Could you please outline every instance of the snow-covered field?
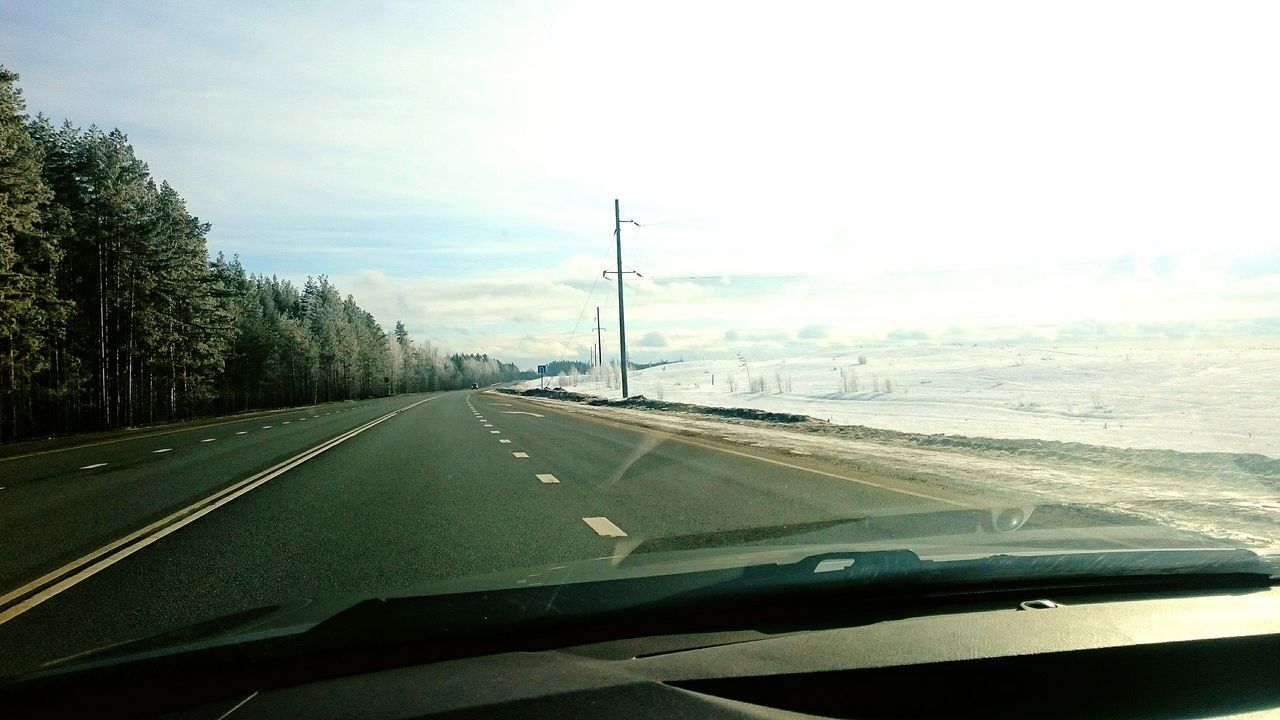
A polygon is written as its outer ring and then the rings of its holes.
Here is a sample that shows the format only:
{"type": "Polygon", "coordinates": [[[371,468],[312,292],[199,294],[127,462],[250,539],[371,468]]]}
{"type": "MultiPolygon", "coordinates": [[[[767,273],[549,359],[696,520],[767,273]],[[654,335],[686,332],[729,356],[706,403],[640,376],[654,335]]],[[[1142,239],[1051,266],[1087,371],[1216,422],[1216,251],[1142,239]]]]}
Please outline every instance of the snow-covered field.
{"type": "MultiPolygon", "coordinates": [[[[1280,459],[1280,346],[1208,346],[1187,344],[1080,347],[1053,347],[929,345],[867,347],[849,354],[806,356],[756,362],[746,359],[680,362],[630,373],[630,391],[652,399],[803,414],[835,423],[928,434],[938,433],[998,438],[1072,441],[1113,447],[1263,454],[1280,459]]],[[[605,370],[593,376],[547,378],[547,385],[613,398],[621,396],[618,381],[605,370]]],[[[536,379],[524,387],[538,387],[536,379]]]]}

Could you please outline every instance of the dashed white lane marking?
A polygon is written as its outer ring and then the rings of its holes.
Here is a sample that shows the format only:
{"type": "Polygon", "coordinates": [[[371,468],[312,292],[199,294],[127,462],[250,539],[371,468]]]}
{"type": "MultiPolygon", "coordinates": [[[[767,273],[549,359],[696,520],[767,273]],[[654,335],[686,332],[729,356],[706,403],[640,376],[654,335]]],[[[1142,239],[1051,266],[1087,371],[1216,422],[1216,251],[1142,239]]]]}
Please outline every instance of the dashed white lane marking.
{"type": "Polygon", "coordinates": [[[491,424],[486,423],[482,426],[487,428],[491,428],[494,426],[491,424]]]}
{"type": "Polygon", "coordinates": [[[583,519],[598,535],[605,537],[627,537],[626,533],[613,523],[604,517],[588,517],[583,519]]]}
{"type": "Polygon", "coordinates": [[[269,429],[273,426],[262,426],[261,429],[269,429]]]}
{"type": "Polygon", "coordinates": [[[517,458],[529,458],[528,454],[524,452],[512,452],[513,456],[517,458]]]}
{"type": "MultiPolygon", "coordinates": [[[[124,437],[119,437],[112,439],[33,452],[0,457],[0,463],[41,455],[53,454],[111,444],[134,441],[147,438],[164,436],[187,431],[191,428],[183,428],[160,430],[140,435],[130,434],[124,437]]],[[[217,422],[213,422],[200,426],[206,429],[231,424],[236,424],[247,421],[241,417],[217,422]]],[[[263,414],[267,417],[274,417],[292,412],[288,410],[281,410],[263,414]]],[[[149,426],[141,429],[150,430],[154,426],[149,426]]]]}
{"type": "Polygon", "coordinates": [[[516,414],[529,415],[534,417],[541,418],[546,417],[543,415],[531,412],[521,411],[500,411],[504,414],[516,414]]]}
{"type": "Polygon", "coordinates": [[[558,484],[561,482],[552,474],[536,474],[536,478],[540,481],[545,484],[558,484]]]}
{"type": "Polygon", "coordinates": [[[172,448],[162,448],[164,449],[159,449],[152,451],[153,454],[166,453],[172,451],[172,448]]]}
{"type": "Polygon", "coordinates": [[[509,439],[501,439],[498,441],[502,444],[511,444],[512,441],[509,439]]]}
{"type": "Polygon", "coordinates": [[[247,434],[247,431],[239,431],[234,434],[238,435],[242,435],[247,434]]]}
{"type": "Polygon", "coordinates": [[[92,464],[84,466],[78,469],[82,470],[93,469],[107,465],[107,463],[95,463],[97,464],[92,464]]]}
{"type": "Polygon", "coordinates": [[[281,424],[286,425],[291,424],[291,421],[285,421],[281,424]]]}
{"type": "Polygon", "coordinates": [[[200,441],[201,443],[205,443],[212,442],[216,440],[216,438],[208,438],[200,441]]]}
{"type": "Polygon", "coordinates": [[[27,595],[20,602],[0,611],[0,626],[95,574],[195,521],[306,461],[384,421],[412,408],[440,397],[436,396],[410,404],[305,451],[273,467],[256,474],[109,544],[0,597],[0,607],[27,595]]]}
{"type": "Polygon", "coordinates": [[[491,429],[490,434],[500,434],[501,431],[496,430],[492,430],[491,429]]]}

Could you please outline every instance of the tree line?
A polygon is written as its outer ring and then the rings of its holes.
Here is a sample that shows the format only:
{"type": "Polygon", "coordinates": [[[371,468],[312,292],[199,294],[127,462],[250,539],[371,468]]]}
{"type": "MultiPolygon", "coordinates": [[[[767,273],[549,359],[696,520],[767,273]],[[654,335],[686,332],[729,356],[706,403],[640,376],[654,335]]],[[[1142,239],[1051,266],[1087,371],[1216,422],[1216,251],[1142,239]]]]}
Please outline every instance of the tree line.
{"type": "Polygon", "coordinates": [[[157,184],[122,132],[53,124],[45,116],[28,117],[16,74],[0,66],[0,439],[114,428],[246,409],[288,406],[403,392],[437,390],[521,378],[519,369],[481,355],[443,355],[427,343],[416,343],[398,322],[394,342],[367,311],[323,276],[308,279],[302,287],[280,278],[247,273],[237,258],[209,258],[205,242],[211,226],[189,212],[185,201],[166,181],[157,184]]]}

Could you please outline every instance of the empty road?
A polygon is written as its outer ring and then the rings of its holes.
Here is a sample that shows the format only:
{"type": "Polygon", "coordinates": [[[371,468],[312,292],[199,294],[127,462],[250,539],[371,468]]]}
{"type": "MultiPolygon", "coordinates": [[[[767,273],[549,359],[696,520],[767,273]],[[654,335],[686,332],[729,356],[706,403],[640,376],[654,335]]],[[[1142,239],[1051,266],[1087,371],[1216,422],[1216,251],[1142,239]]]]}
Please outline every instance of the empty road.
{"type": "Polygon", "coordinates": [[[668,537],[677,549],[683,536],[854,517],[865,513],[953,508],[946,500],[906,487],[841,476],[839,471],[634,426],[592,419],[498,393],[459,391],[333,404],[150,434],[0,461],[0,667],[0,676],[24,672],[48,661],[226,614],[295,599],[346,596],[372,597],[475,574],[613,555],[619,542],[668,537]]]}

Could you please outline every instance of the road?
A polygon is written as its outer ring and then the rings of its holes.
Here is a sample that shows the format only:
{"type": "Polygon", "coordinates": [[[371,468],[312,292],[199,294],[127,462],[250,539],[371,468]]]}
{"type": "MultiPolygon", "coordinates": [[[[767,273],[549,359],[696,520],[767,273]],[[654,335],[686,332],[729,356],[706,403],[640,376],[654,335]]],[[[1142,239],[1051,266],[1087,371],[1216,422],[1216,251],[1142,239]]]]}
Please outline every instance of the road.
{"type": "Polygon", "coordinates": [[[329,405],[149,435],[0,461],[0,669],[0,676],[25,671],[50,660],[281,600],[352,595],[371,597],[436,581],[502,570],[612,555],[619,538],[666,538],[753,527],[836,519],[876,511],[945,509],[947,500],[852,478],[756,452],[565,412],[493,392],[462,391],[329,405]]]}

